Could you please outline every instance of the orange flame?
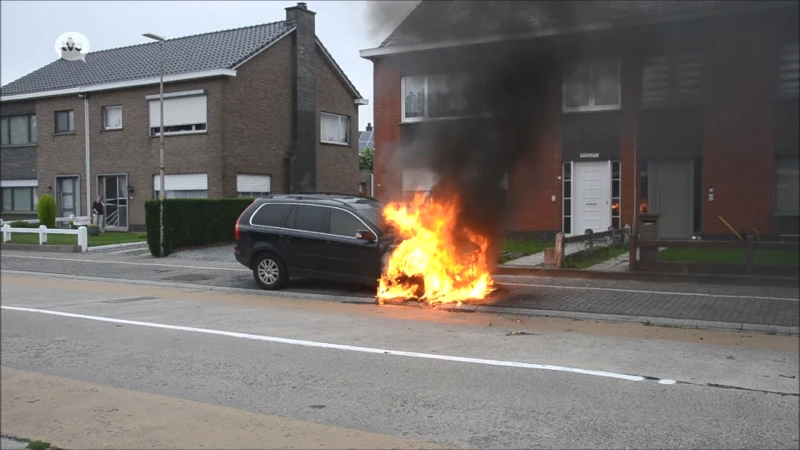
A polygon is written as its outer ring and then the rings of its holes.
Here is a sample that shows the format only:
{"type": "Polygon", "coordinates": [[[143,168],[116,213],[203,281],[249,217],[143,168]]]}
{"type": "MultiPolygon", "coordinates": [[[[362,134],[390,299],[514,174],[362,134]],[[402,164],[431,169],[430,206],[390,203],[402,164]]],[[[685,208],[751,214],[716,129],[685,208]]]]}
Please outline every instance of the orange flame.
{"type": "Polygon", "coordinates": [[[402,241],[390,255],[379,284],[377,296],[380,301],[395,299],[417,299],[431,304],[444,303],[461,303],[468,300],[483,299],[494,290],[493,283],[487,263],[489,239],[457,224],[458,198],[447,201],[428,199],[425,193],[417,193],[409,201],[389,203],[382,211],[387,224],[392,226],[402,241]]]}

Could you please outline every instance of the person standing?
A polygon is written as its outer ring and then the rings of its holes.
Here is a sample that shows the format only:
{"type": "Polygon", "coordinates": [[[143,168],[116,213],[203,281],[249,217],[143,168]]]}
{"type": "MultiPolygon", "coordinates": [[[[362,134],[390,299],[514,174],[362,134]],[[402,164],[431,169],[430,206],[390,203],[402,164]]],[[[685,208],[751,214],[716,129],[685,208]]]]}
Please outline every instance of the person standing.
{"type": "Polygon", "coordinates": [[[96,200],[94,201],[92,206],[93,214],[93,218],[92,222],[100,227],[101,232],[104,228],[104,217],[105,205],[102,200],[100,196],[97,196],[96,200]]]}

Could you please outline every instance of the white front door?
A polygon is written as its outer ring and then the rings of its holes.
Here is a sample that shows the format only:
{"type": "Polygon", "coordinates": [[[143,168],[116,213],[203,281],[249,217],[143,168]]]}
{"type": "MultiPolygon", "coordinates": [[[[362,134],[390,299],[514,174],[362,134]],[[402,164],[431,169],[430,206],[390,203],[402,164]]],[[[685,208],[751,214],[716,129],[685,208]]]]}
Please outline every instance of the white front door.
{"type": "Polygon", "coordinates": [[[574,221],[572,229],[572,235],[584,234],[587,229],[591,229],[595,232],[606,232],[611,224],[611,168],[609,160],[600,162],[574,162],[573,181],[573,207],[572,216],[574,221]]]}

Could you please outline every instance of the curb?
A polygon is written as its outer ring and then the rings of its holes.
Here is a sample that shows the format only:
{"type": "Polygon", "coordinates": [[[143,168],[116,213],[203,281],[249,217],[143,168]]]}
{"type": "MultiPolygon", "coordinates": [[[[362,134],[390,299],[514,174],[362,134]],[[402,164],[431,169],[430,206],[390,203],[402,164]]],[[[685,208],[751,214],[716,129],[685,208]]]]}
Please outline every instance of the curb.
{"type": "Polygon", "coordinates": [[[88,252],[101,252],[104,250],[110,250],[128,248],[132,248],[138,246],[145,248],[147,248],[147,244],[146,240],[141,242],[137,242],[118,244],[114,244],[101,246],[89,247],[87,249],[88,252]]]}
{"type": "MultiPolygon", "coordinates": [[[[527,316],[562,318],[611,322],[639,323],[647,325],[694,329],[715,329],[733,331],[742,331],[795,336],[800,335],[800,327],[781,326],[730,322],[709,321],[643,316],[621,315],[535,309],[484,305],[473,305],[451,306],[447,305],[431,308],[449,312],[478,312],[527,316]]],[[[378,305],[377,299],[369,297],[347,296],[279,291],[267,291],[255,289],[223,287],[184,283],[109,278],[26,271],[2,270],[3,274],[31,277],[45,277],[99,282],[180,288],[205,291],[306,299],[328,301],[338,301],[344,303],[367,304],[378,305]]],[[[400,302],[388,302],[387,304],[410,307],[410,305],[400,302]]],[[[427,304],[417,307],[428,308],[427,304]]]]}

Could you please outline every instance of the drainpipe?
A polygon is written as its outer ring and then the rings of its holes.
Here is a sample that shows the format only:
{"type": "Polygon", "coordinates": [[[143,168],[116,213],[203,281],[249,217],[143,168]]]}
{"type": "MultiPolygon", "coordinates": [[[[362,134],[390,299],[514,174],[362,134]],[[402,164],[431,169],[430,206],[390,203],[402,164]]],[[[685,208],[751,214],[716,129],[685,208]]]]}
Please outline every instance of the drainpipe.
{"type": "Polygon", "coordinates": [[[87,217],[91,218],[91,214],[90,210],[91,206],[91,184],[90,161],[90,123],[89,100],[88,94],[79,94],[79,98],[84,98],[84,116],[85,122],[84,126],[85,130],[85,166],[86,202],[85,206],[87,217]]]}

